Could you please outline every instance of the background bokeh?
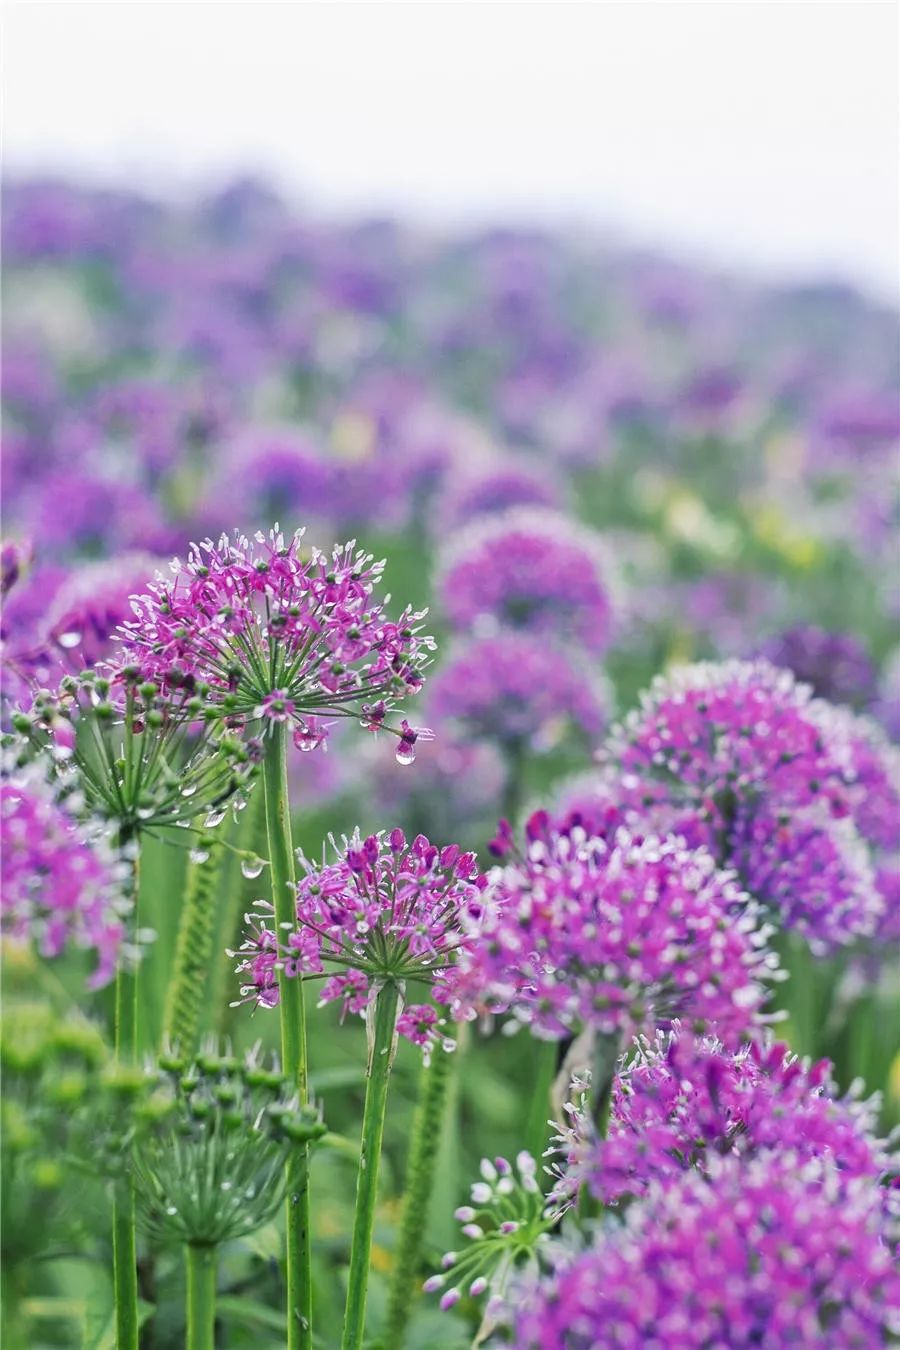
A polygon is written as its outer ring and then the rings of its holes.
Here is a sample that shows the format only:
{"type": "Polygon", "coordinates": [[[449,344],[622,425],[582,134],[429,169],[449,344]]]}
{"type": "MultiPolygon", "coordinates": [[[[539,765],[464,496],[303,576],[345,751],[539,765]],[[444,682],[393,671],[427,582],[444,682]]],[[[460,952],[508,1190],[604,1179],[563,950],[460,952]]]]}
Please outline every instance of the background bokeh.
{"type": "MultiPolygon", "coordinates": [[[[399,825],[483,849],[501,812],[563,800],[589,770],[602,731],[564,705],[536,713],[513,794],[496,732],[511,698],[499,681],[476,733],[446,712],[447,669],[492,630],[457,617],[441,578],[468,531],[511,506],[542,512],[562,538],[577,525],[597,532],[617,613],[605,657],[562,655],[602,689],[605,723],[626,711],[655,674],[679,661],[767,653],[832,699],[874,716],[890,736],[900,735],[897,458],[898,404],[896,69],[886,54],[897,15],[883,5],[319,6],[105,6],[19,6],[8,12],[7,179],[3,197],[3,528],[15,574],[4,614],[7,697],[28,699],[28,683],[100,658],[133,590],[190,541],[226,529],[305,525],[316,544],[353,537],[387,560],[387,583],[398,603],[428,604],[440,645],[432,677],[410,718],[436,729],[412,766],[396,765],[391,746],[349,726],[324,751],[294,757],[296,842],[317,855],[327,833],[399,825]]],[[[842,1085],[858,1075],[885,1092],[884,1122],[897,1120],[900,1097],[883,963],[870,952],[816,962],[797,949],[785,1032],[799,1051],[833,1056],[842,1085]]],[[[452,1214],[481,1155],[509,1151],[527,1098],[530,1044],[494,1034],[460,1050],[455,1129],[445,1141],[423,1265],[451,1244],[452,1214]]],[[[33,1345],[77,1345],[87,1300],[103,1346],[104,1230],[86,1198],[80,1204],[81,1248],[56,1250],[28,1275],[33,1345]]],[[[279,1345],[277,1225],[228,1248],[222,1267],[228,1346],[279,1345]]],[[[164,846],[148,849],[141,877],[143,921],[157,934],[145,960],[143,1045],[157,1045],[186,857],[164,846]]],[[[316,1201],[321,1323],[338,1325],[355,1159],[332,1149],[317,1158],[316,1201]]],[[[312,1072],[331,1129],[355,1137],[363,1095],[364,1031],[317,1011],[312,1072]]],[[[403,1045],[393,1087],[375,1264],[388,1270],[419,1057],[403,1045]]],[[[49,967],[13,949],[3,978],[8,1005],[40,1005],[64,1020],[86,999],[76,956],[49,967]]],[[[224,953],[209,974],[206,1025],[244,1045],[277,1040],[273,1016],[240,1007],[233,963],[224,953]]],[[[161,1257],[143,1287],[159,1306],[148,1345],[180,1343],[180,1263],[161,1257]]],[[[449,1350],[467,1343],[464,1327],[422,1307],[411,1343],[449,1350]]],[[[233,946],[258,887],[233,866],[221,878],[233,946]]],[[[266,852],[252,803],[240,828],[266,852]]],[[[86,1001],[102,1026],[110,992],[86,1001]]]]}

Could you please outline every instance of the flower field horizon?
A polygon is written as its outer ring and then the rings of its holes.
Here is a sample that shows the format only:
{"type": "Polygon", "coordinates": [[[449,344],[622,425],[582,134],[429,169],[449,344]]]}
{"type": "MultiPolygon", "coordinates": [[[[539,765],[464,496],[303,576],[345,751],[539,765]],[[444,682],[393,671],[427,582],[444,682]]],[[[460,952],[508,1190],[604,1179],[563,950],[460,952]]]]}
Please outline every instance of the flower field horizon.
{"type": "Polygon", "coordinates": [[[338,219],[290,204],[260,178],[172,199],[58,179],[20,178],[3,188],[2,1051],[2,1340],[9,1349],[448,1350],[881,1346],[900,1338],[900,389],[900,314],[837,280],[767,283],[600,236],[522,223],[440,231],[381,217],[338,219]]]}

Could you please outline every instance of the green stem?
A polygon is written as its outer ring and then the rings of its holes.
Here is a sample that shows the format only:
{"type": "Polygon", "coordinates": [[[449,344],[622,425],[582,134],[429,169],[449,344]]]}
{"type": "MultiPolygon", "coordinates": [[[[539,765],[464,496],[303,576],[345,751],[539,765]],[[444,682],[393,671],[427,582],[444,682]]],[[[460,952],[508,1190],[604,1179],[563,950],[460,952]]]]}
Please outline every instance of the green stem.
{"type": "Polygon", "coordinates": [[[215,1333],[216,1285],[216,1268],[217,1248],[213,1246],[198,1246],[190,1244],[185,1246],[185,1257],[187,1284],[186,1297],[186,1350],[214,1350],[215,1333]]]}
{"type": "Polygon", "coordinates": [[[557,1074],[559,1045],[557,1041],[534,1041],[535,1057],[532,1063],[531,1095],[524,1144],[526,1150],[539,1161],[548,1145],[551,1090],[557,1074]]]}
{"type": "Polygon", "coordinates": [[[506,770],[506,776],[501,805],[502,815],[515,828],[521,811],[526,763],[525,747],[521,738],[504,743],[503,748],[506,770]]]}
{"type": "MultiPolygon", "coordinates": [[[[287,1250],[287,1350],[312,1350],[312,1299],[308,1143],[296,1143],[289,1162],[286,1208],[287,1250]]],[[[271,729],[263,769],[266,818],[273,901],[278,939],[296,927],[295,872],[287,784],[286,729],[283,723],[274,723],[271,729]]],[[[307,1034],[302,980],[289,977],[279,969],[281,1048],[283,1068],[294,1084],[301,1104],[308,1102],[307,1034]]]]}
{"type": "MultiPolygon", "coordinates": [[[[215,916],[215,934],[213,940],[213,955],[208,984],[209,1029],[219,1035],[223,1032],[230,999],[237,995],[228,991],[235,989],[234,961],[226,955],[228,948],[238,948],[241,940],[241,921],[245,907],[246,883],[242,874],[238,857],[234,852],[224,850],[220,875],[220,895],[215,916]]],[[[240,815],[234,842],[239,849],[251,851],[267,857],[268,845],[265,837],[264,788],[257,786],[252,793],[247,806],[240,815]]],[[[253,883],[257,886],[264,884],[264,879],[253,883]]]]}
{"type": "MultiPolygon", "coordinates": [[[[617,1033],[606,1036],[598,1036],[595,1045],[592,1069],[592,1109],[596,1138],[605,1139],[608,1133],[615,1076],[619,1055],[620,1037],[617,1033]]],[[[578,1205],[578,1212],[581,1219],[598,1219],[603,1211],[603,1204],[593,1196],[585,1183],[582,1187],[578,1205]]]]}
{"type": "Polygon", "coordinates": [[[200,1038],[201,1018],[207,995],[207,980],[213,960],[213,946],[217,899],[221,880],[223,851],[211,842],[209,856],[203,862],[189,862],[172,971],[167,989],[163,1025],[164,1038],[190,1056],[197,1050],[200,1038]]]}
{"type": "Polygon", "coordinates": [[[370,1049],[355,1210],[342,1344],[342,1350],[359,1350],[363,1343],[370,1258],[388,1086],[392,1058],[399,993],[397,985],[391,980],[382,987],[376,997],[370,1049]]]}
{"type": "Polygon", "coordinates": [[[422,1247],[437,1164],[449,1086],[458,1051],[450,1055],[438,1046],[429,1065],[423,1070],[417,1106],[412,1128],[408,1169],[398,1242],[390,1289],[384,1341],[393,1350],[401,1350],[415,1291],[416,1276],[421,1262],[422,1247]]]}
{"type": "MultiPolygon", "coordinates": [[[[125,1175],[116,1185],[113,1201],[113,1250],[116,1338],[117,1350],[138,1350],[138,1306],[134,1187],[130,1170],[125,1175]]],[[[115,1055],[118,1066],[133,1066],[137,1063],[138,1041],[137,972],[120,968],[116,976],[115,999],[115,1055]]],[[[136,932],[138,926],[139,860],[135,858],[132,882],[134,900],[133,925],[136,932]]]]}

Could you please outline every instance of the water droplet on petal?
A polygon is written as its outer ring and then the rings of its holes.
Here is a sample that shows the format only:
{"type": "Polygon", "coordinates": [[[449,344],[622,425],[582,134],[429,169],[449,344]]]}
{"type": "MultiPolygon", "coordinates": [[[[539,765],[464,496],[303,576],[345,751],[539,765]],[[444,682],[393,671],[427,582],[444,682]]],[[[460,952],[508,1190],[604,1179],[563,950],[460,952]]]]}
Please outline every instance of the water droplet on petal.
{"type": "Polygon", "coordinates": [[[209,851],[201,848],[194,848],[190,850],[189,856],[192,863],[199,864],[205,862],[210,856],[209,851]]]}
{"type": "Polygon", "coordinates": [[[194,795],[197,790],[196,784],[192,784],[181,789],[181,795],[186,798],[194,795]]]}
{"type": "Polygon", "coordinates": [[[71,649],[76,647],[82,642],[82,632],[75,630],[61,633],[57,638],[58,643],[62,648],[71,649]]]}
{"type": "Polygon", "coordinates": [[[204,826],[211,829],[217,827],[225,817],[226,813],[225,809],[217,809],[209,812],[204,821],[204,826]]]}
{"type": "Polygon", "coordinates": [[[414,744],[402,738],[398,743],[395,755],[397,762],[403,765],[408,765],[414,763],[416,756],[416,748],[414,744]]]}

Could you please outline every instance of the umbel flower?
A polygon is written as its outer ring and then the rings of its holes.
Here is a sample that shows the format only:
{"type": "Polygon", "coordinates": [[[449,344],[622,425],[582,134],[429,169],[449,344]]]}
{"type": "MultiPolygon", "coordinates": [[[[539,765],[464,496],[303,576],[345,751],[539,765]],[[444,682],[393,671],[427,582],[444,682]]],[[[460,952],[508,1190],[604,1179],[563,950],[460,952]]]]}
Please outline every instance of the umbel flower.
{"type": "Polygon", "coordinates": [[[133,1082],[112,1071],[109,1052],[100,1026],[85,1018],[70,1004],[61,1015],[45,1001],[18,1002],[10,992],[7,977],[0,1043],[3,1092],[0,1102],[0,1164],[4,1181],[2,1199],[4,1269],[24,1269],[52,1247],[78,1246],[86,1242],[92,1218],[104,1206],[102,1192],[121,1157],[127,1129],[123,1107],[132,1099],[133,1082]]]}
{"type": "Polygon", "coordinates": [[[168,1053],[159,1058],[156,1093],[137,1121],[132,1155],[138,1222],[153,1240],[211,1246],[254,1232],[275,1214],[285,1195],[288,1157],[299,1139],[310,1143],[326,1132],[316,1109],[309,1105],[300,1108],[289,1092],[289,1082],[276,1066],[266,1067],[255,1049],[242,1061],[211,1046],[190,1061],[168,1053]]]}
{"type": "Polygon", "coordinates": [[[708,1177],[691,1170],[674,1182],[654,1183],[644,1201],[630,1209],[625,1229],[610,1228],[589,1251],[564,1261],[553,1275],[516,1302],[514,1343],[518,1350],[658,1350],[673,1346],[702,1350],[715,1346],[882,1346],[900,1327],[900,1282],[895,1259],[895,1235],[885,1192],[867,1177],[846,1177],[824,1158],[808,1159],[780,1150],[746,1161],[733,1157],[713,1159],[708,1177]]]}
{"type": "Polygon", "coordinates": [[[508,1010],[542,1039],[559,1039],[586,1029],[608,1038],[629,1033],[646,1022],[661,1024],[679,1017],[698,1030],[714,1024],[724,1038],[738,1036],[758,1020],[765,997],[765,980],[776,972],[776,960],[764,947],[767,930],[759,926],[757,908],[704,849],[688,850],[680,839],[634,838],[620,830],[610,843],[575,826],[566,834],[554,829],[545,812],[537,812],[526,825],[526,850],[519,855],[505,822],[493,849],[511,854],[511,860],[490,875],[479,943],[462,951],[455,992],[460,1000],[498,1011],[508,1010]]]}
{"type": "Polygon", "coordinates": [[[97,964],[87,984],[95,989],[112,978],[121,957],[135,955],[124,943],[129,906],[126,867],[111,847],[108,831],[101,822],[84,818],[82,799],[76,794],[60,795],[60,786],[46,771],[50,766],[36,761],[24,767],[5,769],[0,785],[0,842],[3,859],[3,881],[0,914],[4,936],[34,944],[43,957],[54,958],[71,946],[92,951],[97,964]]]}
{"type": "Polygon", "coordinates": [[[454,1211],[467,1244],[461,1250],[446,1252],[441,1261],[443,1273],[429,1277],[424,1284],[425,1293],[441,1292],[440,1307],[446,1311],[467,1295],[476,1300],[490,1290],[491,1297],[484,1321],[489,1324],[495,1307],[503,1306],[509,1285],[524,1274],[538,1275],[542,1251],[548,1248],[560,1212],[546,1200],[537,1176],[538,1163],[526,1150],[517,1155],[514,1166],[506,1158],[481,1159],[480,1180],[472,1184],[470,1192],[471,1203],[454,1211]]]}
{"type": "MultiPolygon", "coordinates": [[[[249,936],[241,948],[238,972],[245,977],[241,995],[270,1007],[278,1002],[277,971],[281,966],[290,978],[325,978],[320,1003],[342,1000],[345,1012],[366,1013],[381,987],[392,982],[403,994],[409,983],[423,986],[439,1003],[451,1000],[456,964],[462,952],[474,949],[483,909],[484,877],[479,873],[474,854],[461,852],[455,844],[440,849],[421,834],[408,844],[402,829],[344,841],[336,860],[317,867],[300,857],[306,873],[297,886],[296,929],[279,935],[268,925],[271,909],[261,901],[249,936]]],[[[430,1004],[409,1004],[399,1014],[396,1031],[426,1051],[439,1041],[452,1048],[440,1033],[441,1019],[430,1004]]]]}
{"type": "Polygon", "coordinates": [[[24,693],[38,686],[55,685],[61,678],[114,658],[116,628],[131,614],[130,596],[162,562],[151,554],[125,553],[110,561],[86,563],[69,571],[45,566],[36,568],[24,582],[16,586],[10,603],[4,607],[3,640],[6,672],[24,693]]]}
{"type": "Polygon", "coordinates": [[[873,932],[884,904],[873,883],[868,838],[879,845],[886,834],[884,819],[898,807],[897,768],[873,724],[813,698],[810,689],[765,661],[689,665],[656,680],[638,708],[611,735],[601,754],[603,786],[633,829],[682,834],[689,844],[708,846],[721,865],[733,867],[746,888],[819,951],[826,951],[873,932]]]}
{"type": "Polygon", "coordinates": [[[210,829],[222,822],[229,805],[241,810],[254,781],[260,756],[259,743],[243,741],[207,713],[203,685],[162,691],[157,683],[140,679],[136,666],[111,667],[106,674],[88,670],[78,677],[65,677],[56,691],[37,691],[31,710],[13,715],[19,758],[50,751],[60,781],[78,788],[87,811],[116,825],[118,845],[127,845],[142,835],[178,828],[195,835],[201,823],[210,829]]]}
{"type": "Polygon", "coordinates": [[[491,740],[507,754],[548,752],[574,731],[580,743],[598,737],[606,721],[609,696],[605,684],[565,649],[529,633],[507,631],[466,642],[455,649],[432,682],[429,711],[436,721],[449,721],[459,741],[491,740]]]}
{"type": "Polygon", "coordinates": [[[520,507],[478,523],[456,534],[442,561],[438,581],[442,604],[455,628],[465,631],[482,626],[522,629],[536,635],[572,642],[595,655],[602,653],[610,642],[614,607],[610,592],[610,566],[597,535],[552,512],[520,507]]]}
{"type": "Polygon", "coordinates": [[[813,625],[800,624],[774,634],[763,643],[758,654],[777,666],[791,670],[798,680],[810,685],[816,695],[827,700],[853,707],[864,707],[874,700],[877,690],[876,671],[863,643],[851,633],[826,631],[813,625]]]}
{"type": "MultiPolygon", "coordinates": [[[[128,657],[137,664],[142,678],[156,682],[164,692],[204,684],[206,705],[236,727],[252,723],[288,722],[299,750],[312,750],[326,741],[329,718],[356,716],[371,730],[388,729],[386,718],[404,696],[421,688],[423,668],[435,643],[418,626],[424,615],[406,608],[395,622],[386,619],[383,603],[372,598],[384,566],[351,543],[335,548],[330,558],[315,548],[306,555],[301,551],[302,529],[287,541],[276,527],[267,534],[258,533],[253,544],[241,534],[192,545],[186,561],[172,561],[173,580],[157,579],[146,595],[133,599],[135,617],[120,630],[128,657]]],[[[404,722],[396,730],[399,756],[412,760],[418,731],[404,722]]]]}
{"type": "Polygon", "coordinates": [[[797,1059],[784,1044],[751,1042],[735,1051],[727,1050],[714,1036],[698,1037],[677,1026],[669,1032],[657,1031],[654,1040],[642,1037],[615,1077],[606,1139],[598,1136],[586,1101],[567,1103],[568,1122],[556,1139],[558,1181],[552,1194],[561,1202],[574,1199],[583,1185],[606,1205],[646,1194],[654,1182],[676,1178],[689,1167],[707,1171],[711,1158],[732,1153],[746,1160],[772,1148],[790,1152],[800,1159],[820,1157],[834,1164],[843,1174],[878,1179],[890,1162],[875,1134],[878,1102],[838,1096],[827,1060],[814,1065],[797,1059]]]}

